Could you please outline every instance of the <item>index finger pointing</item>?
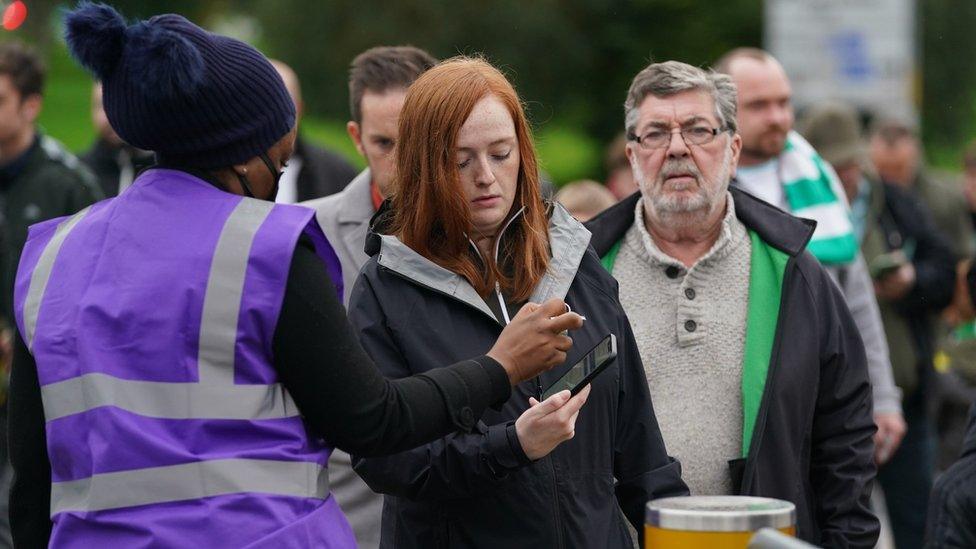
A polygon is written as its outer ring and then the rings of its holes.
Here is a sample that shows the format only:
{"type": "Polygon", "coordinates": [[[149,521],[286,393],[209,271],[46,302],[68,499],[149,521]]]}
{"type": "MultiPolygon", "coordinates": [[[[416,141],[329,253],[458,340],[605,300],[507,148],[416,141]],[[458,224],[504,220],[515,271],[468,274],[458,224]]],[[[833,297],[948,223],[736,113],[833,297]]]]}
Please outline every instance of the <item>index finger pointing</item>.
{"type": "Polygon", "coordinates": [[[562,332],[568,330],[573,330],[578,329],[583,326],[584,318],[575,312],[570,312],[561,314],[550,319],[550,324],[549,329],[556,333],[562,332]]]}
{"type": "Polygon", "coordinates": [[[567,312],[568,310],[564,301],[558,298],[553,298],[543,303],[537,310],[539,314],[544,315],[547,317],[556,317],[567,312]]]}

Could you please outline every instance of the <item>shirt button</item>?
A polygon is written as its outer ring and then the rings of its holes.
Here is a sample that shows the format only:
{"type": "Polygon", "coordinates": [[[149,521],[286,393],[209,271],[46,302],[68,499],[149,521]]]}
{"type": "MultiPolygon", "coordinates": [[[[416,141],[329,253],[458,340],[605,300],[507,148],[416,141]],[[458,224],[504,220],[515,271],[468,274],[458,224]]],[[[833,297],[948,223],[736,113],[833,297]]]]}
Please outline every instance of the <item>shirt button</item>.
{"type": "Polygon", "coordinates": [[[686,331],[690,332],[694,332],[697,328],[697,323],[693,320],[687,320],[684,325],[686,331]]]}
{"type": "Polygon", "coordinates": [[[679,275],[679,270],[677,266],[671,265],[666,268],[665,273],[668,278],[673,279],[677,278],[679,275]]]}
{"type": "Polygon", "coordinates": [[[686,288],[684,292],[687,299],[692,300],[696,297],[696,293],[694,289],[692,288],[686,288]]]}

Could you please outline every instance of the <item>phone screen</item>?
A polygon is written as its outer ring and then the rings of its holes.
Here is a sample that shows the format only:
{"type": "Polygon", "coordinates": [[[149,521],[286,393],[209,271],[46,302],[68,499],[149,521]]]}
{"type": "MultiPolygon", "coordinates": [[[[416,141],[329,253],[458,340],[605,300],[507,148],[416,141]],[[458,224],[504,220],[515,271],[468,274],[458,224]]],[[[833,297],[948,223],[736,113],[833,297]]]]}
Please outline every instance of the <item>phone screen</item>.
{"type": "Polygon", "coordinates": [[[569,390],[575,393],[582,389],[580,385],[600,367],[616,356],[616,344],[614,334],[610,334],[598,344],[558,380],[551,385],[543,394],[543,399],[563,390],[569,390]]]}

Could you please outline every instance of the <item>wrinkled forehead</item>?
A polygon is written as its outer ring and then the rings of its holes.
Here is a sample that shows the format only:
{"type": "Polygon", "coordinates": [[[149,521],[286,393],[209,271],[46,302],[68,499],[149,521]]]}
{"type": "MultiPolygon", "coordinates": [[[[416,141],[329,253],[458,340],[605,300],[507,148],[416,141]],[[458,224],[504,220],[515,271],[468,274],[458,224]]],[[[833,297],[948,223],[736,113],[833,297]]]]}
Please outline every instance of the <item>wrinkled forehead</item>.
{"type": "Polygon", "coordinates": [[[665,97],[650,95],[645,97],[638,109],[638,115],[636,128],[639,132],[652,127],[674,127],[703,122],[713,126],[718,126],[719,122],[717,118],[715,102],[711,95],[705,91],[699,90],[690,90],[665,97]]]}

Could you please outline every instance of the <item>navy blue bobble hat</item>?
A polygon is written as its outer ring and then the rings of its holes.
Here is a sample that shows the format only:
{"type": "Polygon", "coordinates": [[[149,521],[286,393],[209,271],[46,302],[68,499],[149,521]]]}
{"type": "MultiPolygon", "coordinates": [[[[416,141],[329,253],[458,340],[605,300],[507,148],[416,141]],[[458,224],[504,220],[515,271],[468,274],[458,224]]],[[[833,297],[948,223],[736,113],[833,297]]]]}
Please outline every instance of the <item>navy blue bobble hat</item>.
{"type": "Polygon", "coordinates": [[[295,107],[279,74],[261,53],[241,41],[207,32],[181,16],[173,14],[160,15],[129,25],[115,9],[107,5],[85,2],[65,15],[65,36],[72,55],[102,82],[104,108],[110,124],[122,139],[138,148],[154,151],[160,163],[210,169],[242,163],[266,151],[290,131],[296,120],[295,107]]]}

